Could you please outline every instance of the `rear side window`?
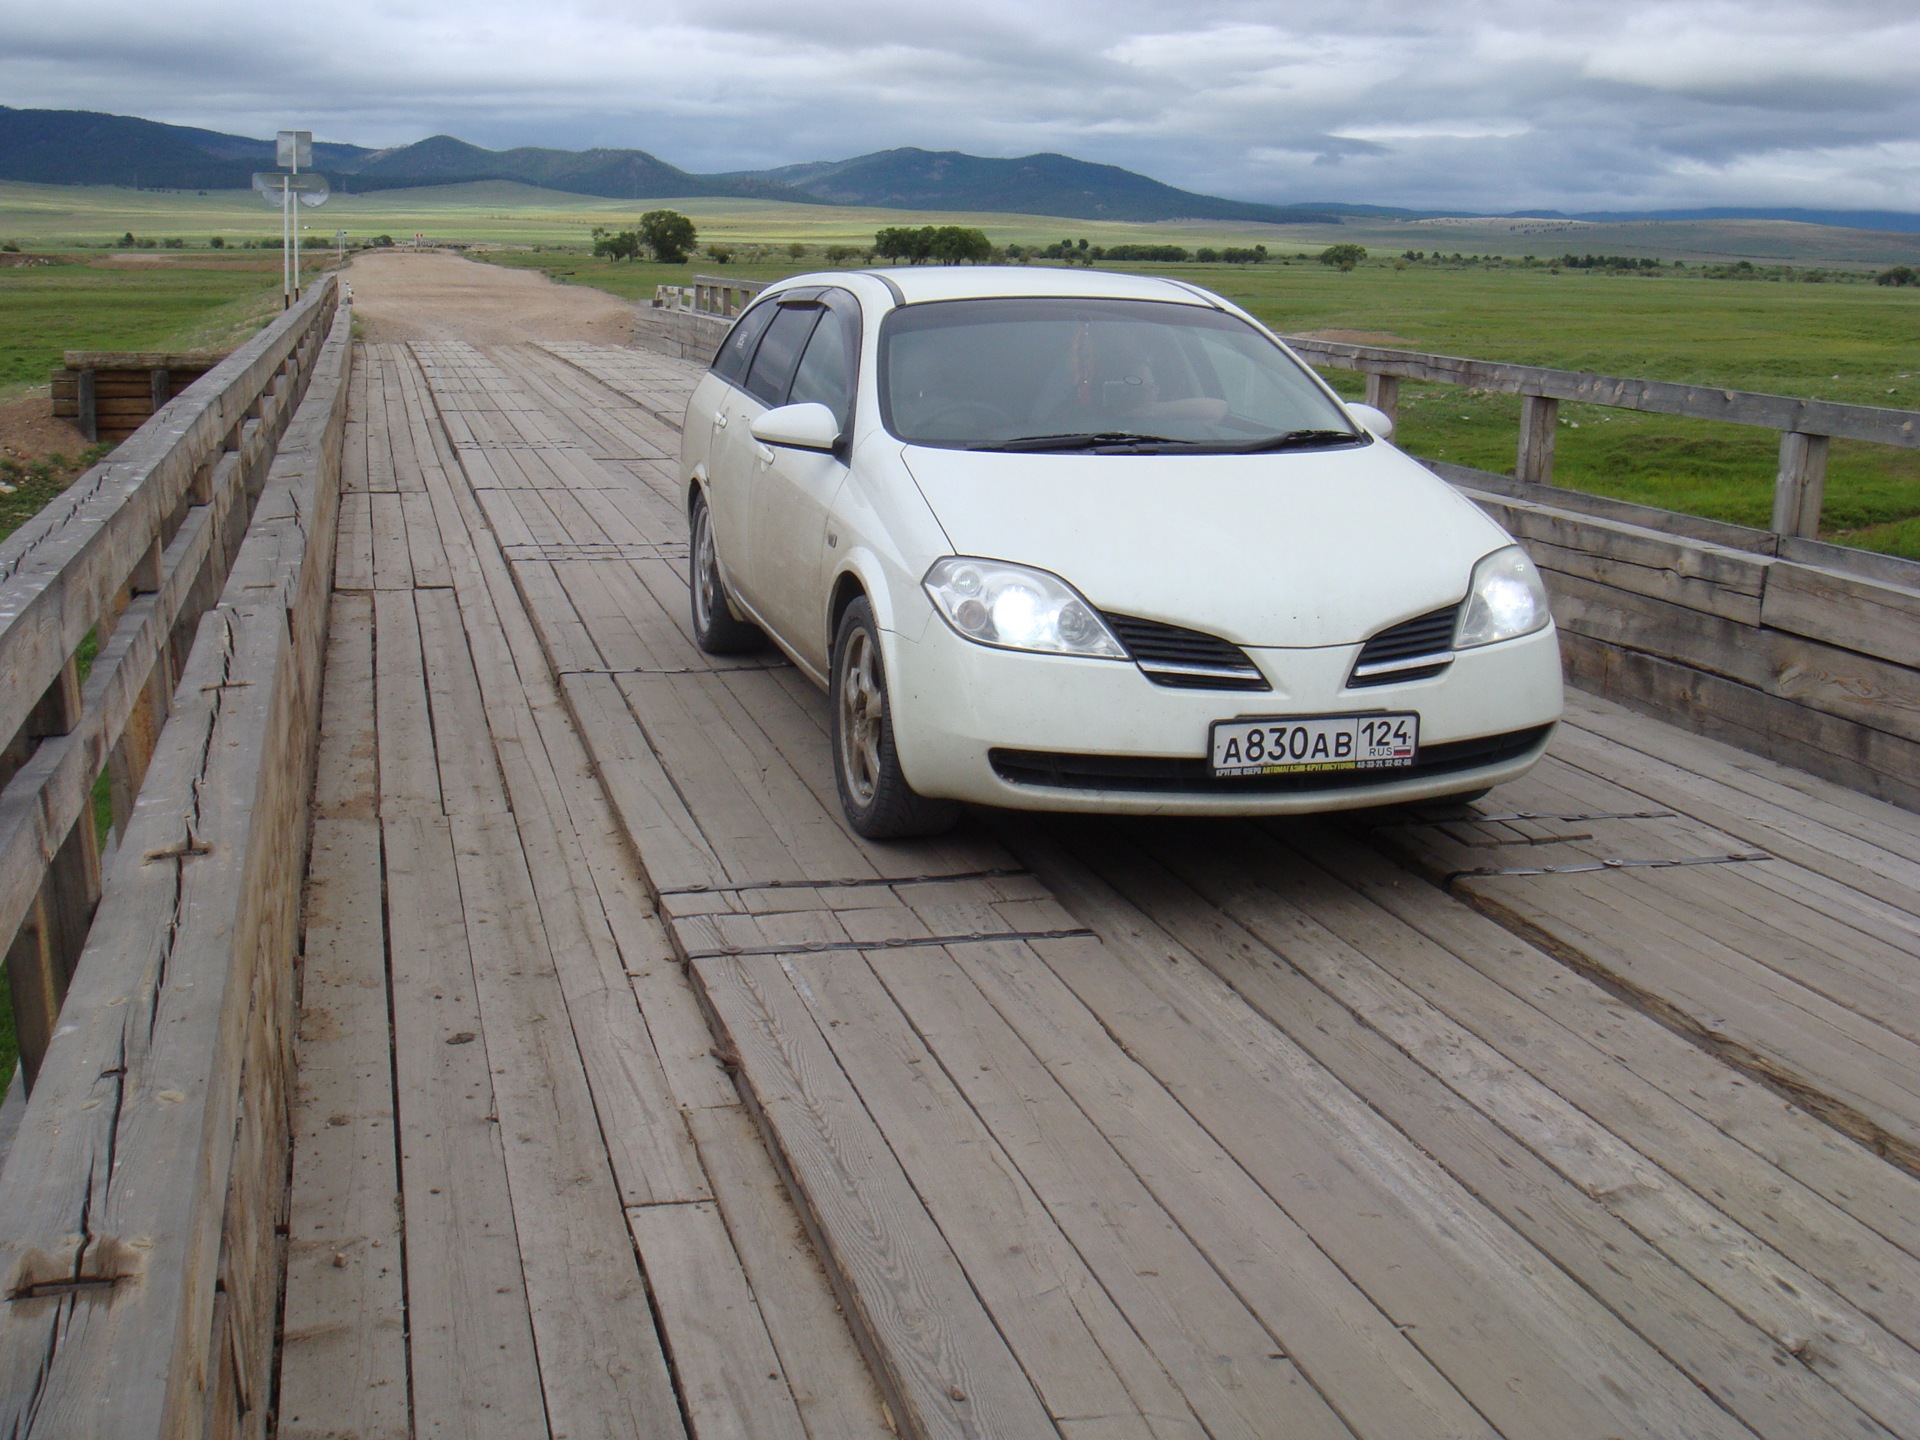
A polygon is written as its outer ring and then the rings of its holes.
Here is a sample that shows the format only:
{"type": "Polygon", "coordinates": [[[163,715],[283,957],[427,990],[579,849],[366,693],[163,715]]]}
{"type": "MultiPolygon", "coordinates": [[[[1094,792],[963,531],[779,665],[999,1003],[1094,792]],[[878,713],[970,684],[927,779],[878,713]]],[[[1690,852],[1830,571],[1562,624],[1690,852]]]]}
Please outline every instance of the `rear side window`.
{"type": "Polygon", "coordinates": [[[755,353],[744,383],[746,391],[769,406],[784,404],[803,348],[822,312],[817,304],[803,304],[780,307],[755,353]]]}
{"type": "Polygon", "coordinates": [[[834,413],[844,431],[850,422],[853,394],[852,380],[854,355],[853,326],[848,315],[838,308],[829,308],[823,312],[802,356],[787,399],[790,404],[813,402],[824,404],[834,413]]]}
{"type": "Polygon", "coordinates": [[[714,374],[735,384],[741,383],[759,341],[778,309],[773,302],[751,307],[733,327],[722,344],[711,367],[714,374]]]}

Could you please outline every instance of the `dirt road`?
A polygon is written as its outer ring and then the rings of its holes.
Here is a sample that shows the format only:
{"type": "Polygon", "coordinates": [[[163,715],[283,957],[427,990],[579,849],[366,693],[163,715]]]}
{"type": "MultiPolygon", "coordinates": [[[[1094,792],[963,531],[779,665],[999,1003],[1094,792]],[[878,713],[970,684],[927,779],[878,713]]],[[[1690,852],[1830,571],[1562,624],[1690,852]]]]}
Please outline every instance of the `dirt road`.
{"type": "Polygon", "coordinates": [[[365,339],[376,344],[420,340],[459,340],[483,346],[539,340],[569,340],[621,345],[629,340],[635,316],[633,305],[597,289],[556,283],[540,273],[474,262],[445,252],[416,253],[396,250],[359,253],[345,271],[365,339]]]}

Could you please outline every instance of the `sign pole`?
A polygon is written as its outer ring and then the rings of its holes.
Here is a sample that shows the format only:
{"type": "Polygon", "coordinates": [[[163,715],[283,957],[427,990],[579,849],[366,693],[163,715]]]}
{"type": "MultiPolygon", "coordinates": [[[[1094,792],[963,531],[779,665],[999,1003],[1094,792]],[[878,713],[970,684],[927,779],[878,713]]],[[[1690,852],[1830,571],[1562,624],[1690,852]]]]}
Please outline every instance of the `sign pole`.
{"type": "MultiPolygon", "coordinates": [[[[296,203],[291,209],[292,244],[291,249],[291,294],[294,300],[298,298],[301,278],[300,271],[298,206],[296,203]]],[[[299,172],[299,149],[297,143],[294,148],[291,169],[292,175],[297,176],[299,172]]]]}
{"type": "Polygon", "coordinates": [[[329,188],[324,177],[313,172],[311,131],[280,131],[276,143],[276,161],[285,170],[255,173],[252,186],[269,205],[278,201],[282,212],[282,260],[283,308],[290,308],[299,294],[302,280],[300,258],[300,205],[318,206],[328,199],[329,188]],[[302,174],[303,164],[309,173],[302,174]]]}
{"type": "Polygon", "coordinates": [[[283,234],[282,268],[283,272],[283,308],[290,308],[292,303],[290,266],[289,262],[291,225],[290,211],[293,201],[293,192],[286,176],[281,178],[283,234]]]}

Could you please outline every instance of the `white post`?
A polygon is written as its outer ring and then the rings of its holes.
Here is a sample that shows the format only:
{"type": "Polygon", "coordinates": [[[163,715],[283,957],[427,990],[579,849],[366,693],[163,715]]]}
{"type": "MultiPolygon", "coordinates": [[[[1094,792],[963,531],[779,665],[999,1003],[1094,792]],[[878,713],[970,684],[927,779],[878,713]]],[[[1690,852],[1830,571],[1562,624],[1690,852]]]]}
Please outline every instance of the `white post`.
{"type": "Polygon", "coordinates": [[[292,203],[292,192],[289,179],[282,175],[283,261],[283,308],[290,308],[292,302],[291,291],[290,247],[291,223],[289,208],[292,203]]]}
{"type": "MultiPolygon", "coordinates": [[[[298,299],[300,283],[299,240],[299,202],[296,194],[291,202],[290,207],[292,237],[291,260],[291,299],[298,299]]],[[[298,175],[299,148],[297,142],[293,149],[291,171],[294,176],[298,175]]]]}

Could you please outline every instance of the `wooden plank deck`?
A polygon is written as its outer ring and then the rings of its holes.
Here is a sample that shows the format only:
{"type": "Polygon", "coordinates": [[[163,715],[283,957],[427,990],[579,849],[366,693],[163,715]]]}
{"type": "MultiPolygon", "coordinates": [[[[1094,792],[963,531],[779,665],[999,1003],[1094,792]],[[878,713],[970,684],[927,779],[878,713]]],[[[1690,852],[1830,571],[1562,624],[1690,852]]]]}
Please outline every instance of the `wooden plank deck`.
{"type": "Polygon", "coordinates": [[[775,655],[705,658],[688,637],[675,430],[695,369],[622,348],[364,346],[350,429],[311,881],[280,1424],[283,1434],[1118,1437],[1916,1437],[1920,1428],[1920,828],[1913,815],[1579,695],[1546,764],[1473,806],[1283,823],[1092,822],[977,813],[941,841],[874,846],[845,831],[833,792],[822,699],[775,655]]]}

